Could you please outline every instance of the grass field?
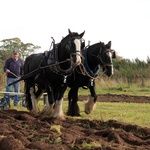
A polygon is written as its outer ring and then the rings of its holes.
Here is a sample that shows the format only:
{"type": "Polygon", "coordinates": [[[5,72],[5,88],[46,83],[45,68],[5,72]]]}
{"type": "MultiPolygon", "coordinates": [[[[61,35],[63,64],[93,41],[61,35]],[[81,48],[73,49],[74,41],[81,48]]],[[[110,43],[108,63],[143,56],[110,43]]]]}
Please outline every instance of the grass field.
{"type": "MultiPolygon", "coordinates": [[[[100,120],[104,121],[111,120],[115,120],[141,126],[144,127],[149,127],[150,129],[150,104],[142,103],[123,103],[101,102],[97,102],[95,110],[90,114],[88,115],[84,113],[84,102],[80,102],[78,103],[80,107],[81,117],[73,117],[76,118],[81,119],[100,120]]],[[[67,101],[64,101],[63,104],[63,110],[65,114],[67,110],[67,105],[68,105],[67,101]]],[[[26,107],[18,106],[14,109],[27,111],[26,107]]],[[[39,101],[39,107],[41,110],[44,106],[43,101],[39,101]]],[[[12,109],[15,107],[11,106],[12,109]]]]}
{"type": "MultiPolygon", "coordinates": [[[[79,102],[80,109],[81,113],[81,117],[80,118],[95,120],[100,120],[104,121],[111,120],[117,120],[123,122],[140,125],[141,126],[145,127],[149,127],[150,129],[150,104],[146,104],[128,103],[119,103],[101,102],[97,102],[96,108],[95,109],[92,113],[88,115],[84,113],[84,104],[83,102],[79,102]]],[[[67,108],[67,103],[65,100],[64,105],[64,112],[66,112],[67,108]]]]}
{"type": "MultiPolygon", "coordinates": [[[[150,129],[150,104],[127,103],[117,103],[101,102],[97,102],[97,104],[96,108],[93,112],[92,114],[86,115],[84,112],[84,104],[83,102],[79,102],[81,113],[81,117],[78,118],[89,119],[96,119],[106,121],[110,119],[116,120],[128,123],[139,125],[145,127],[149,127],[150,129]]],[[[127,95],[144,96],[150,96],[150,81],[145,82],[145,83],[144,87],[143,85],[142,87],[140,82],[135,84],[125,84],[122,82],[117,82],[113,80],[104,81],[102,80],[96,80],[96,90],[97,94],[123,94],[127,95]]],[[[81,88],[80,87],[79,94],[80,95],[89,95],[89,90],[85,90],[81,88]]],[[[63,107],[64,112],[68,111],[67,110],[67,102],[65,101],[64,100],[63,107]]],[[[15,107],[15,109],[20,110],[26,110],[26,108],[17,106],[19,107],[15,107]]],[[[42,110],[43,107],[43,101],[39,101],[39,105],[42,110]]],[[[65,93],[65,97],[67,96],[69,89],[70,88],[68,88],[65,93]]],[[[0,96],[3,97],[2,93],[0,96]]]]}
{"type": "Polygon", "coordinates": [[[107,93],[114,94],[123,94],[128,95],[145,96],[150,96],[150,80],[146,80],[144,85],[142,85],[140,80],[134,83],[126,83],[122,81],[119,80],[118,82],[115,80],[109,80],[105,81],[101,79],[102,80],[96,80],[96,89],[97,93],[102,94],[109,94],[107,93]]]}

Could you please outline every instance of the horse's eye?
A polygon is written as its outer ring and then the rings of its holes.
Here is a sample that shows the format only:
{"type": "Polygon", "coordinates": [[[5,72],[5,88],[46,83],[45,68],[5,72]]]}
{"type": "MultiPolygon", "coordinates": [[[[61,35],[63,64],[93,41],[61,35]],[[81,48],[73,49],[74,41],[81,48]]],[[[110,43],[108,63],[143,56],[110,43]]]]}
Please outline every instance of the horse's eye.
{"type": "Polygon", "coordinates": [[[70,48],[70,46],[68,44],[64,47],[69,50],[70,48]]]}

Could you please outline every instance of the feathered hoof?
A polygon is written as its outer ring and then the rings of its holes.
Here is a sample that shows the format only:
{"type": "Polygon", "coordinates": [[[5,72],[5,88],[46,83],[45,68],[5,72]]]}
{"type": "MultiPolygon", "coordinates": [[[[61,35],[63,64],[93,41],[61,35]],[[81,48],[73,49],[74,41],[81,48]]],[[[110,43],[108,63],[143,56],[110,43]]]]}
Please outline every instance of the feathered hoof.
{"type": "Polygon", "coordinates": [[[89,109],[85,109],[85,113],[88,114],[90,114],[92,111],[89,109]]]}
{"type": "Polygon", "coordinates": [[[38,107],[34,109],[28,109],[29,112],[33,114],[40,114],[40,109],[38,107]]]}
{"type": "Polygon", "coordinates": [[[41,115],[43,115],[51,117],[53,112],[51,109],[51,111],[46,109],[47,110],[42,110],[41,113],[41,115]]]}
{"type": "Polygon", "coordinates": [[[93,103],[95,102],[91,99],[88,99],[90,100],[86,102],[85,105],[85,113],[88,114],[93,113],[91,112],[95,109],[96,103],[93,103]]]}
{"type": "Polygon", "coordinates": [[[52,113],[45,111],[41,111],[41,113],[39,114],[46,116],[51,116],[52,113]]]}
{"type": "Polygon", "coordinates": [[[31,110],[29,111],[33,114],[40,114],[40,110],[39,109],[37,110],[31,110]]]}
{"type": "Polygon", "coordinates": [[[65,120],[66,118],[67,117],[63,114],[59,114],[55,113],[56,114],[52,114],[51,117],[57,119],[65,120]]]}
{"type": "Polygon", "coordinates": [[[51,106],[47,105],[46,105],[41,112],[41,115],[45,115],[51,117],[54,111],[54,104],[50,105],[51,106]]]}
{"type": "Polygon", "coordinates": [[[74,116],[79,117],[81,116],[79,112],[74,112],[68,111],[67,113],[67,117],[68,116],[76,117],[74,116]]]}
{"type": "Polygon", "coordinates": [[[85,113],[88,114],[92,113],[93,109],[93,107],[90,107],[87,102],[85,105],[85,113]]]}

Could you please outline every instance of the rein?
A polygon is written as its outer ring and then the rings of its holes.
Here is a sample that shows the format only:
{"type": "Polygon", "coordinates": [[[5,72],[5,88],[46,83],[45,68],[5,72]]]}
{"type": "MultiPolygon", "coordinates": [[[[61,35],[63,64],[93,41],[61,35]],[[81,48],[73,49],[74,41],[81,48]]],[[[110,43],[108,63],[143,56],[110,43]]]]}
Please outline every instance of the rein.
{"type": "Polygon", "coordinates": [[[98,68],[95,72],[90,69],[87,61],[87,52],[88,48],[87,47],[84,51],[84,58],[85,56],[84,63],[85,67],[84,67],[88,73],[89,74],[91,74],[89,75],[94,77],[97,76],[100,70],[100,69],[99,65],[98,68]]]}
{"type": "Polygon", "coordinates": [[[78,73],[84,75],[85,77],[85,75],[89,77],[90,78],[96,80],[94,79],[101,78],[105,73],[105,72],[104,70],[101,76],[96,75],[98,76],[95,77],[91,76],[86,69],[83,63],[82,62],[79,66],[81,72],[82,73],[78,72],[78,69],[77,71],[78,73]]]}
{"type": "Polygon", "coordinates": [[[19,76],[18,76],[12,72],[8,72],[13,75],[17,78],[19,78],[19,76]]]}
{"type": "MultiPolygon", "coordinates": [[[[87,47],[84,52],[84,58],[85,56],[84,61],[85,59],[84,64],[82,62],[79,66],[81,73],[76,69],[78,73],[83,75],[87,75],[89,78],[94,79],[100,78],[105,74],[106,70],[104,70],[101,76],[98,76],[99,70],[100,72],[100,68],[99,66],[95,73],[89,68],[87,60],[87,55],[86,55],[88,48],[89,47],[87,47]]],[[[101,57],[100,56],[99,54],[99,58],[102,63],[104,67],[109,66],[113,66],[113,64],[112,63],[108,64],[105,64],[101,57]]],[[[97,56],[90,54],[94,57],[97,58],[97,56]]],[[[106,52],[110,51],[108,50],[106,51],[104,52],[106,52]]]]}
{"type": "MultiPolygon", "coordinates": [[[[99,55],[100,62],[101,61],[103,64],[103,66],[113,66],[112,63],[108,64],[105,64],[105,63],[99,55]]],[[[110,52],[110,50],[107,50],[102,53],[110,52]]]]}
{"type": "MultiPolygon", "coordinates": [[[[54,49],[54,53],[53,57],[54,61],[52,63],[56,64],[55,65],[51,67],[51,72],[52,70],[55,74],[62,75],[66,75],[71,74],[73,69],[74,69],[72,60],[72,56],[75,55],[79,55],[81,58],[81,54],[77,52],[81,52],[78,50],[76,50],[75,53],[71,53],[70,55],[71,59],[67,59],[70,60],[70,64],[71,63],[69,68],[67,69],[63,69],[60,67],[61,66],[59,65],[63,63],[58,63],[59,62],[58,57],[58,44],[55,45],[55,43],[53,47],[54,47],[53,51],[54,49]]],[[[69,48],[68,48],[69,50],[71,49],[69,48]]],[[[62,61],[65,62],[67,61],[62,61]]],[[[48,59],[49,61],[49,58],[48,59]]]]}
{"type": "MultiPolygon", "coordinates": [[[[108,64],[105,64],[101,57],[99,55],[98,59],[99,58],[103,65],[104,66],[113,66],[113,64],[112,63],[108,64]]],[[[98,57],[92,54],[90,55],[96,58],[98,57]]],[[[110,51],[108,50],[106,51],[105,52],[105,53],[110,51]]],[[[103,51],[103,53],[104,53],[104,52],[103,51]]]]}
{"type": "Polygon", "coordinates": [[[51,67],[53,67],[60,64],[64,63],[68,61],[70,61],[70,59],[67,59],[67,60],[59,62],[60,63],[45,65],[47,66],[40,67],[26,74],[19,79],[7,85],[10,86],[22,80],[24,80],[30,77],[44,69],[51,67]]]}

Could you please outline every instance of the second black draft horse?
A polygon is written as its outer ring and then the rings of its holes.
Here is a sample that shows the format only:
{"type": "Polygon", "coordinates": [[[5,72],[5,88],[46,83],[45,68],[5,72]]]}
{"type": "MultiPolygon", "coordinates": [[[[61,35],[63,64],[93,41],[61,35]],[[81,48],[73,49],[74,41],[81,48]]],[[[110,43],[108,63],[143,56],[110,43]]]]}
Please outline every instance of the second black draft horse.
{"type": "Polygon", "coordinates": [[[71,74],[76,66],[78,66],[81,62],[81,46],[82,40],[81,40],[84,34],[84,32],[80,34],[76,32],[71,32],[69,29],[69,34],[61,40],[61,42],[57,44],[53,44],[53,49],[49,51],[42,53],[37,54],[33,54],[26,58],[24,66],[24,74],[26,74],[30,73],[38,68],[40,69],[40,68],[48,65],[50,66],[44,69],[41,69],[39,73],[35,74],[28,78],[24,80],[25,82],[25,87],[26,101],[27,107],[30,112],[37,113],[39,112],[38,104],[38,100],[43,93],[43,92],[47,92],[48,96],[48,101],[46,106],[43,111],[43,113],[49,115],[49,117],[63,117],[62,105],[63,97],[65,91],[67,86],[66,84],[66,80],[67,76],[71,74]]]}
{"type": "Polygon", "coordinates": [[[70,88],[68,95],[68,99],[69,101],[67,115],[72,116],[80,116],[79,107],[77,101],[78,103],[78,91],[80,87],[86,87],[90,89],[90,93],[91,95],[89,99],[85,105],[85,113],[87,114],[91,113],[93,109],[97,99],[97,95],[95,91],[95,78],[97,77],[101,67],[106,75],[110,77],[112,74],[113,76],[113,64],[112,59],[116,57],[115,51],[111,49],[111,41],[110,41],[106,44],[105,44],[102,42],[97,43],[87,47],[84,49],[83,50],[83,55],[84,57],[83,62],[83,66],[81,66],[81,65],[76,68],[74,72],[68,79],[68,85],[70,88]]]}

